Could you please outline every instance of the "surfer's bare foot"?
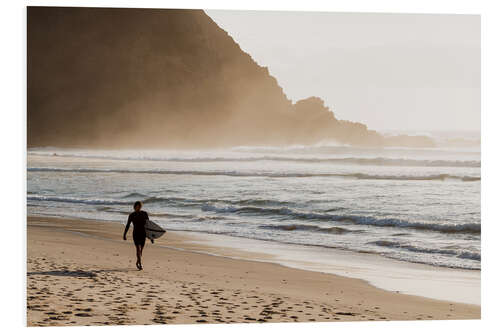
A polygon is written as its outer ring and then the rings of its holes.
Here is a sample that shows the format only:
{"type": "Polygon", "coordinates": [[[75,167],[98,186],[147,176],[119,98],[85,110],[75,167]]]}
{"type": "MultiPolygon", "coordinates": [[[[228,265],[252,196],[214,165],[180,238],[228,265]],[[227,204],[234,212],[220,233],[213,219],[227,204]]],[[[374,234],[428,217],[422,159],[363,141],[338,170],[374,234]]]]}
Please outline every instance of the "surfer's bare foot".
{"type": "Polygon", "coordinates": [[[136,262],[136,266],[138,270],[142,270],[142,267],[140,263],[138,262],[136,262]]]}

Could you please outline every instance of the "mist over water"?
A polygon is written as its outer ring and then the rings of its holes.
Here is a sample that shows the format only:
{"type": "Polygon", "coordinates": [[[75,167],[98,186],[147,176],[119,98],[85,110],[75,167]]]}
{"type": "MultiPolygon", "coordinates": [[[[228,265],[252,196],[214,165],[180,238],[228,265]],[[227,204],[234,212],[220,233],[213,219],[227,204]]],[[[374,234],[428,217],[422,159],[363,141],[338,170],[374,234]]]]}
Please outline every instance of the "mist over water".
{"type": "Polygon", "coordinates": [[[222,150],[103,150],[35,148],[28,150],[28,214],[99,219],[125,222],[133,201],[142,200],[151,218],[171,230],[186,230],[305,245],[337,248],[360,252],[370,252],[399,260],[458,268],[481,269],[480,241],[481,234],[480,201],[481,167],[480,148],[476,145],[458,146],[442,145],[434,149],[382,148],[356,148],[348,146],[319,144],[308,146],[271,147],[237,147],[222,150]]]}

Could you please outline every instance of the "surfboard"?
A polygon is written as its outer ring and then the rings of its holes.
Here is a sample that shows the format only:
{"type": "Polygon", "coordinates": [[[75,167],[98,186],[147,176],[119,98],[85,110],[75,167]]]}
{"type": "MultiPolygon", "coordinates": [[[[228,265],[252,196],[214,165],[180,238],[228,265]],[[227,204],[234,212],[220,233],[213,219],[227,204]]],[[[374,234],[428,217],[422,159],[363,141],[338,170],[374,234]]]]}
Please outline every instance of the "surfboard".
{"type": "Polygon", "coordinates": [[[165,231],[162,227],[150,220],[147,220],[145,225],[146,237],[152,241],[156,239],[161,237],[165,232],[165,231]]]}

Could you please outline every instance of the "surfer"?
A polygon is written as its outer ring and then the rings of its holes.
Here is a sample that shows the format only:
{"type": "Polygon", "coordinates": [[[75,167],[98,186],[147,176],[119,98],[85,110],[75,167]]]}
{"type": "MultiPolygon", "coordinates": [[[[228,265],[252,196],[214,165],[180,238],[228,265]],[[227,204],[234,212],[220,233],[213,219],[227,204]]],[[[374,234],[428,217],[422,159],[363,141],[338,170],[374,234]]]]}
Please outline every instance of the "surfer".
{"type": "Polygon", "coordinates": [[[143,204],[139,201],[134,202],[134,211],[128,217],[128,219],[123,236],[123,240],[126,240],[126,236],[131,223],[133,224],[133,238],[136,249],[137,260],[136,265],[138,270],[142,270],[142,252],[145,244],[146,238],[146,233],[145,226],[146,222],[149,218],[147,212],[141,210],[143,204]]]}

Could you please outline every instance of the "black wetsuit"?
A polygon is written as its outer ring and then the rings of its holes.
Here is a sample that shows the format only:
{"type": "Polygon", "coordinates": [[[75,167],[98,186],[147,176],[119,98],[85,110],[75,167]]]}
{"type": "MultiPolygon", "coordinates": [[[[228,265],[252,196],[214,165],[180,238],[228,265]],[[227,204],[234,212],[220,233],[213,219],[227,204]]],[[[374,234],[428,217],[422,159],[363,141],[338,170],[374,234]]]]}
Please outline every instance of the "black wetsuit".
{"type": "Polygon", "coordinates": [[[145,225],[146,221],[150,219],[149,218],[147,212],[143,211],[135,212],[135,211],[129,215],[127,223],[125,230],[125,236],[129,228],[131,222],[134,226],[133,233],[133,237],[135,245],[139,245],[144,246],[146,238],[145,225]]]}

